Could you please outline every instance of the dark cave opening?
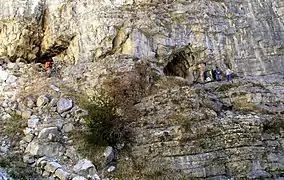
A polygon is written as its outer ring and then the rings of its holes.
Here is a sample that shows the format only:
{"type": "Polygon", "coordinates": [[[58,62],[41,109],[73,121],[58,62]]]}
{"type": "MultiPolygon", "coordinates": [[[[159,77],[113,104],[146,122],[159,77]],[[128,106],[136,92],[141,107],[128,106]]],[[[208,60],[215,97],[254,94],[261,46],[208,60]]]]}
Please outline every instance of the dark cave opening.
{"type": "Polygon", "coordinates": [[[37,60],[37,62],[42,63],[44,63],[49,60],[53,57],[58,56],[56,55],[60,54],[65,51],[68,47],[69,46],[59,45],[54,45],[48,49],[41,55],[39,57],[37,60]]]}
{"type": "Polygon", "coordinates": [[[186,52],[184,50],[174,54],[170,57],[170,61],[168,63],[164,68],[164,72],[166,76],[177,76],[185,78],[188,77],[189,73],[188,68],[189,70],[190,65],[189,61],[194,61],[194,57],[191,52],[186,52]]]}

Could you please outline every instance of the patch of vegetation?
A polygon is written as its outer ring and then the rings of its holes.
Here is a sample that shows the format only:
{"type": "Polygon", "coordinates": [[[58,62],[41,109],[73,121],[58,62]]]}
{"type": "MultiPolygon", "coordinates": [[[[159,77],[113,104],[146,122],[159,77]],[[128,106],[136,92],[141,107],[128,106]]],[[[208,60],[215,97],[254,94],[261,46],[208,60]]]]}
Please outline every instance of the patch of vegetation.
{"type": "Polygon", "coordinates": [[[147,63],[136,63],[134,69],[130,71],[126,72],[118,72],[110,73],[103,82],[102,88],[106,91],[109,96],[113,98],[116,103],[121,107],[119,108],[124,108],[128,109],[132,107],[134,103],[135,104],[138,103],[146,94],[146,90],[149,85],[149,80],[150,71],[149,64],[147,63]]]}
{"type": "Polygon", "coordinates": [[[177,179],[184,180],[188,179],[187,175],[181,170],[175,170],[170,168],[172,167],[166,167],[166,168],[163,166],[158,162],[153,161],[153,159],[139,158],[132,157],[131,159],[124,163],[128,164],[126,167],[123,163],[124,168],[121,168],[125,170],[127,166],[130,171],[119,171],[115,174],[115,178],[118,179],[132,180],[135,179],[145,179],[166,180],[170,180],[177,179]],[[137,173],[132,173],[135,172],[137,173]]]}
{"type": "Polygon", "coordinates": [[[233,109],[244,112],[248,112],[252,111],[254,112],[259,110],[260,109],[256,106],[258,105],[252,104],[254,103],[247,102],[245,100],[243,101],[234,102],[233,105],[233,109]]]}
{"type": "Polygon", "coordinates": [[[229,83],[227,84],[223,84],[219,86],[216,88],[215,89],[216,92],[221,92],[228,91],[230,89],[235,88],[240,86],[242,84],[236,83],[229,83]]]}
{"type": "Polygon", "coordinates": [[[118,109],[118,106],[113,99],[105,93],[101,92],[89,100],[84,102],[81,99],[79,106],[88,111],[88,115],[83,117],[83,124],[79,125],[80,126],[71,133],[72,138],[76,144],[75,144],[78,151],[81,155],[86,157],[92,161],[97,165],[98,169],[102,169],[104,166],[103,162],[104,162],[102,155],[106,146],[115,146],[119,143],[125,143],[130,142],[132,137],[130,128],[128,128],[128,121],[117,113],[118,109]]]}
{"type": "Polygon", "coordinates": [[[85,137],[89,143],[93,143],[104,146],[107,145],[114,145],[118,143],[124,142],[127,138],[128,133],[126,129],[126,123],[122,117],[117,114],[117,109],[118,107],[114,100],[105,95],[102,95],[98,97],[93,97],[92,101],[83,108],[88,111],[88,115],[85,118],[85,124],[87,128],[87,133],[85,137]]]}
{"type": "Polygon", "coordinates": [[[281,134],[281,129],[283,129],[284,127],[284,120],[283,115],[276,115],[269,119],[266,119],[263,123],[263,131],[269,133],[276,133],[281,134]]]}
{"type": "Polygon", "coordinates": [[[29,167],[24,163],[23,163],[21,159],[21,155],[11,155],[4,157],[0,157],[0,167],[3,168],[3,170],[4,168],[8,175],[14,179],[21,180],[33,179],[37,179],[38,174],[30,167],[29,167]]]}
{"type": "Polygon", "coordinates": [[[263,84],[257,83],[253,83],[252,81],[252,86],[254,87],[258,87],[262,89],[266,89],[266,88],[263,84]]]}
{"type": "Polygon", "coordinates": [[[78,101],[77,102],[80,107],[89,112],[87,115],[83,117],[84,121],[83,122],[84,127],[80,130],[76,130],[76,134],[78,134],[86,140],[89,145],[104,146],[109,146],[107,145],[113,146],[118,143],[122,143],[129,140],[130,131],[127,127],[128,121],[118,114],[118,110],[119,106],[118,105],[113,98],[109,97],[104,91],[99,91],[96,95],[88,99],[84,98],[78,101]]]}
{"type": "Polygon", "coordinates": [[[23,120],[21,116],[15,113],[14,112],[11,116],[11,118],[5,121],[4,124],[3,133],[9,137],[15,139],[15,137],[22,137],[23,135],[23,131],[27,126],[27,122],[24,120],[23,120]]]}
{"type": "Polygon", "coordinates": [[[184,132],[188,132],[187,133],[191,131],[191,126],[192,122],[198,122],[202,120],[202,118],[198,116],[193,116],[195,117],[192,117],[189,119],[184,118],[182,124],[182,128],[186,131],[184,132]]]}

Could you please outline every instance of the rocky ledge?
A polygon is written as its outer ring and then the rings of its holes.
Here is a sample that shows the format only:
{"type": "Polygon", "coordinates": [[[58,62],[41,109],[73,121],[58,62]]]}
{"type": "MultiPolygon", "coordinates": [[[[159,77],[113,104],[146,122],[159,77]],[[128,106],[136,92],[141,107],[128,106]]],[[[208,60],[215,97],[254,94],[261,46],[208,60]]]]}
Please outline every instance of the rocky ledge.
{"type": "MultiPolygon", "coordinates": [[[[135,120],[128,125],[132,130],[131,141],[123,146],[128,150],[120,150],[119,146],[106,148],[105,152],[101,151],[93,152],[93,156],[98,156],[99,161],[90,161],[75,145],[80,141],[72,136],[76,129],[81,128],[82,116],[88,112],[76,105],[75,100],[76,85],[68,86],[74,77],[66,78],[62,80],[55,75],[43,70],[40,64],[25,64],[21,62],[12,63],[4,59],[1,64],[0,75],[1,85],[0,108],[1,130],[0,139],[1,145],[0,152],[2,157],[8,157],[12,154],[20,154],[22,161],[35,169],[42,179],[46,178],[65,179],[98,179],[102,178],[135,179],[179,179],[186,178],[219,179],[241,178],[250,179],[258,178],[273,179],[283,179],[284,163],[283,149],[284,141],[283,117],[284,111],[284,86],[283,75],[270,75],[258,77],[234,78],[232,83],[223,81],[189,85],[183,78],[159,76],[147,88],[147,93],[140,97],[128,111],[135,111],[135,120]]],[[[79,84],[80,89],[88,89],[92,84],[79,84]]],[[[1,177],[6,177],[4,172],[1,177]]]]}

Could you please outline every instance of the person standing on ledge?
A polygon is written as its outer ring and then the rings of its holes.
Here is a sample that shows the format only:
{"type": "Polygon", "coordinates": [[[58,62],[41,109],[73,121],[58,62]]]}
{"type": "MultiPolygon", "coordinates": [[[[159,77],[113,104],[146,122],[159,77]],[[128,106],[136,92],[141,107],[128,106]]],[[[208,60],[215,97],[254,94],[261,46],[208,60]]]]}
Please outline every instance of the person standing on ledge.
{"type": "Polygon", "coordinates": [[[215,70],[214,71],[216,81],[220,81],[221,80],[220,77],[221,72],[220,69],[216,66],[215,70]]]}
{"type": "Polygon", "coordinates": [[[226,78],[228,82],[231,81],[232,81],[232,72],[230,68],[228,67],[226,70],[226,78]]]}

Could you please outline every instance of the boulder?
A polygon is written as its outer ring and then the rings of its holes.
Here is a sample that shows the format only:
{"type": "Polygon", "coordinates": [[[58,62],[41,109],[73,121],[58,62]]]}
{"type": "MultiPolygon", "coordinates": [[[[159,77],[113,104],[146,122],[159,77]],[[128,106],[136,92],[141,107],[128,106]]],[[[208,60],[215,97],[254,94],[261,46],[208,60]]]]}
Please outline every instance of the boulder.
{"type": "Polygon", "coordinates": [[[70,176],[70,174],[62,169],[63,168],[58,168],[55,172],[55,176],[61,180],[68,180],[70,176]]]}
{"type": "Polygon", "coordinates": [[[8,175],[4,170],[0,168],[0,180],[12,180],[12,178],[8,176],[8,175]]]}
{"type": "Polygon", "coordinates": [[[72,100],[61,98],[57,103],[57,110],[60,114],[61,113],[65,112],[69,110],[73,107],[73,103],[72,100]]]}
{"type": "Polygon", "coordinates": [[[60,134],[60,132],[59,132],[57,127],[47,127],[49,128],[45,128],[41,130],[38,136],[39,139],[44,139],[48,138],[50,134],[53,134],[55,136],[59,136],[60,134]]]}
{"type": "Polygon", "coordinates": [[[103,154],[103,155],[105,158],[105,163],[106,165],[116,160],[114,159],[116,158],[115,155],[115,151],[113,147],[109,146],[105,149],[105,150],[103,154]]]}
{"type": "Polygon", "coordinates": [[[78,162],[73,168],[74,172],[80,175],[87,176],[87,175],[91,175],[91,176],[95,174],[97,173],[95,172],[97,172],[95,167],[93,163],[92,165],[92,162],[86,159],[85,159],[78,161],[78,162]]]}
{"type": "Polygon", "coordinates": [[[53,173],[55,173],[56,170],[62,167],[59,163],[55,162],[47,162],[44,168],[46,172],[47,171],[53,173]]]}
{"type": "Polygon", "coordinates": [[[38,119],[40,118],[36,118],[34,117],[28,120],[28,127],[30,128],[34,128],[38,125],[40,120],[38,119]]]}
{"type": "Polygon", "coordinates": [[[37,100],[36,105],[39,107],[46,105],[49,101],[49,100],[46,96],[42,95],[40,96],[39,96],[37,100]]]}
{"type": "Polygon", "coordinates": [[[5,81],[6,81],[9,75],[7,72],[0,69],[0,80],[5,81]]]}
{"type": "Polygon", "coordinates": [[[17,77],[13,75],[9,75],[7,79],[6,78],[6,83],[11,84],[16,82],[17,81],[17,77]]]}
{"type": "Polygon", "coordinates": [[[31,154],[31,155],[40,156],[46,156],[51,157],[56,156],[60,154],[60,152],[64,152],[64,147],[60,144],[56,142],[42,143],[40,143],[34,140],[28,145],[25,152],[31,154]]]}

